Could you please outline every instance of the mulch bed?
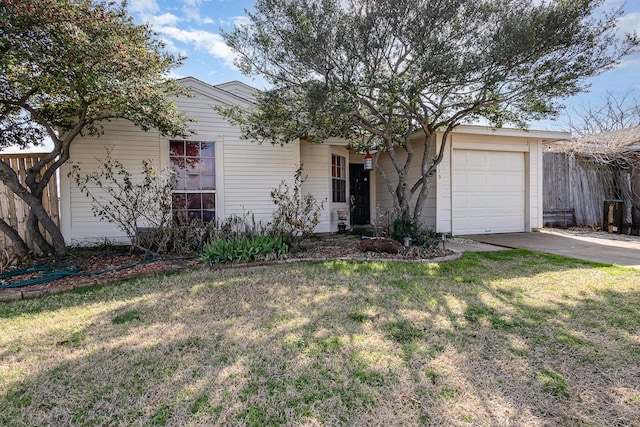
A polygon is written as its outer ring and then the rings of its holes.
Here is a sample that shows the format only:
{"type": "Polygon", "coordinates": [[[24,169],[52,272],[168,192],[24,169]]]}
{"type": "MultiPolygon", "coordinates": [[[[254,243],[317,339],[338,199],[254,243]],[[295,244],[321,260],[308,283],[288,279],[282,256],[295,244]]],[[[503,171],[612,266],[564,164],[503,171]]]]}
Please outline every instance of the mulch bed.
{"type": "MultiPolygon", "coordinates": [[[[38,265],[71,264],[81,272],[98,274],[69,275],[52,281],[26,286],[0,289],[0,302],[19,300],[51,295],[75,289],[100,285],[108,285],[131,279],[148,276],[175,270],[186,270],[205,266],[195,258],[156,260],[145,260],[144,254],[125,251],[112,251],[86,249],[68,256],[63,260],[51,258],[42,258],[30,265],[20,265],[21,270],[38,265]]],[[[304,243],[300,251],[290,253],[286,262],[301,260],[329,260],[336,259],[359,260],[383,260],[420,262],[426,259],[431,261],[442,260],[450,260],[454,252],[448,250],[436,249],[426,254],[420,255],[415,251],[409,254],[396,254],[361,252],[358,246],[359,238],[346,235],[329,235],[304,243]]],[[[28,281],[42,277],[42,273],[38,271],[24,274],[0,281],[0,285],[10,285],[28,281]]]]}
{"type": "MultiPolygon", "coordinates": [[[[31,298],[54,294],[84,287],[113,284],[125,280],[152,275],[167,271],[197,266],[198,262],[194,259],[146,260],[143,254],[126,251],[119,251],[85,250],[78,254],[70,255],[62,260],[54,258],[40,258],[30,265],[21,265],[19,269],[26,269],[36,266],[50,266],[52,270],[67,269],[61,265],[70,265],[79,272],[97,274],[73,274],[47,282],[26,286],[0,289],[0,302],[31,298]]],[[[5,280],[0,285],[8,285],[35,280],[43,276],[42,271],[35,271],[12,277],[5,280]]]]}

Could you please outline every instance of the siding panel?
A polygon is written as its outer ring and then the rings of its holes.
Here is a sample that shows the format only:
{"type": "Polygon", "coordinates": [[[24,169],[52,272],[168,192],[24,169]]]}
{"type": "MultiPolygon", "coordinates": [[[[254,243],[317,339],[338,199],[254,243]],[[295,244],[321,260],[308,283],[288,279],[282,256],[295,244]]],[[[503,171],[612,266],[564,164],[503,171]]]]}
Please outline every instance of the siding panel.
{"type": "MultiPolygon", "coordinates": [[[[376,190],[377,212],[371,216],[376,217],[384,217],[385,212],[393,213],[393,197],[389,191],[384,180],[378,171],[376,171],[376,190]]],[[[429,193],[423,209],[423,212],[421,217],[424,225],[431,228],[435,228],[436,224],[436,179],[432,178],[429,193]]],[[[409,182],[411,184],[415,183],[419,178],[421,174],[420,170],[422,157],[424,150],[424,146],[415,139],[413,145],[415,153],[411,167],[408,174],[409,182]]],[[[394,190],[398,182],[397,174],[388,154],[382,153],[378,161],[379,165],[385,172],[392,183],[394,190]]],[[[401,149],[396,149],[401,162],[405,161],[407,154],[401,149]]],[[[417,199],[417,192],[412,199],[412,207],[417,199]]],[[[431,150],[435,155],[435,146],[431,150]]]]}
{"type": "MultiPolygon", "coordinates": [[[[194,91],[194,98],[177,98],[176,103],[179,109],[196,120],[189,127],[196,133],[189,139],[216,142],[217,216],[222,217],[234,214],[242,215],[248,211],[254,213],[257,220],[269,221],[275,209],[269,193],[285,179],[292,181],[300,162],[300,150],[298,142],[283,147],[266,144],[261,145],[241,139],[240,129],[232,126],[213,108],[217,105],[226,105],[221,101],[194,91]]],[[[84,170],[94,170],[98,161],[106,156],[106,148],[111,149],[112,156],[122,162],[135,176],[141,172],[141,160],[148,159],[162,168],[168,167],[168,138],[164,138],[156,131],[143,132],[127,121],[115,120],[104,124],[104,134],[98,138],[81,138],[75,141],[71,148],[71,161],[81,163],[84,170]]],[[[106,238],[124,243],[127,239],[115,226],[94,217],[89,199],[79,192],[78,187],[66,176],[71,167],[67,164],[61,169],[61,207],[65,213],[61,226],[65,238],[69,244],[96,242],[106,238]]]]}

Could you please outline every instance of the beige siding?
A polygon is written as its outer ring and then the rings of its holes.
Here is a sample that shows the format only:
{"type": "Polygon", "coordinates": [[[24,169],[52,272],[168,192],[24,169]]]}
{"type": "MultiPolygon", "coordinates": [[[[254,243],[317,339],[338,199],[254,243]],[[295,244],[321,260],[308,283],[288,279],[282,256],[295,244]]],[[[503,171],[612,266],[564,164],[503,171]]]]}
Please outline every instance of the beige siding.
{"type": "Polygon", "coordinates": [[[231,81],[233,82],[224,83],[216,86],[216,87],[231,93],[235,95],[248,100],[252,100],[255,98],[257,90],[254,88],[238,81],[231,81]]]}
{"type": "MultiPolygon", "coordinates": [[[[219,218],[235,214],[241,215],[250,210],[258,220],[269,221],[275,208],[270,196],[272,189],[276,188],[282,180],[292,181],[300,162],[300,150],[298,142],[284,146],[261,145],[241,139],[239,129],[232,126],[214,110],[214,106],[242,102],[233,96],[197,81],[186,81],[193,87],[192,98],[181,98],[176,101],[178,108],[195,120],[189,127],[197,133],[189,138],[195,141],[216,141],[216,213],[219,218]]],[[[82,163],[84,170],[93,170],[97,158],[104,158],[106,154],[105,146],[112,148],[112,155],[124,163],[134,174],[141,169],[141,160],[148,159],[163,167],[168,167],[168,138],[162,137],[156,131],[144,132],[125,121],[117,120],[105,124],[105,133],[99,138],[82,138],[74,141],[71,151],[71,161],[82,163]]],[[[70,165],[65,165],[61,172],[61,191],[62,231],[69,244],[100,241],[106,238],[118,241],[126,241],[123,233],[110,223],[100,222],[93,216],[90,202],[67,177],[70,165]]]]}
{"type": "Polygon", "coordinates": [[[316,232],[321,233],[330,232],[332,226],[331,219],[330,200],[331,196],[330,189],[330,146],[325,144],[312,144],[304,141],[300,146],[300,153],[303,166],[303,176],[307,176],[302,188],[303,192],[312,194],[318,202],[322,202],[324,207],[320,219],[320,223],[316,228],[316,232]]]}
{"type": "Polygon", "coordinates": [[[224,166],[224,215],[241,214],[246,211],[250,211],[255,214],[256,218],[268,221],[271,217],[275,207],[270,196],[271,191],[278,186],[284,180],[293,182],[295,172],[299,166],[299,144],[292,144],[282,147],[278,146],[253,144],[247,141],[243,141],[238,138],[225,138],[222,159],[224,166]]]}
{"type": "Polygon", "coordinates": [[[530,229],[536,229],[543,228],[544,224],[543,217],[543,158],[543,150],[544,146],[541,140],[530,140],[530,150],[529,169],[530,181],[530,213],[531,217],[530,222],[530,229]]]}
{"type": "MultiPolygon", "coordinates": [[[[153,131],[143,132],[125,120],[115,120],[104,124],[104,134],[98,138],[92,138],[86,137],[77,139],[71,146],[70,153],[72,162],[80,165],[83,170],[89,172],[96,170],[98,159],[104,159],[107,154],[107,149],[111,150],[112,157],[121,161],[126,168],[135,176],[142,171],[142,160],[149,159],[157,166],[161,165],[159,144],[160,138],[158,133],[153,131]]],[[[106,239],[118,241],[126,241],[125,235],[114,225],[96,218],[93,213],[91,201],[83,194],[79,190],[73,181],[67,175],[71,166],[69,162],[61,168],[60,179],[61,229],[68,244],[81,244],[100,241],[106,239]]],[[[96,193],[98,189],[92,188],[96,193]]]]}
{"type": "MultiPolygon", "coordinates": [[[[375,176],[377,210],[372,212],[372,219],[382,215],[386,211],[393,212],[393,197],[380,173],[377,170],[375,176]]],[[[424,225],[431,228],[436,227],[436,183],[437,179],[432,178],[430,186],[429,194],[424,206],[421,218],[424,225]]],[[[411,184],[415,183],[421,175],[421,163],[424,151],[424,145],[418,140],[414,140],[413,145],[415,153],[408,175],[408,182],[411,184]]],[[[395,192],[398,181],[397,174],[388,154],[382,153],[378,161],[379,166],[383,169],[391,181],[395,192]]],[[[407,157],[406,152],[402,149],[397,149],[398,157],[403,164],[407,157]]],[[[412,208],[418,196],[417,191],[412,200],[412,208]]],[[[435,154],[435,147],[432,147],[432,154],[435,154]]]]}

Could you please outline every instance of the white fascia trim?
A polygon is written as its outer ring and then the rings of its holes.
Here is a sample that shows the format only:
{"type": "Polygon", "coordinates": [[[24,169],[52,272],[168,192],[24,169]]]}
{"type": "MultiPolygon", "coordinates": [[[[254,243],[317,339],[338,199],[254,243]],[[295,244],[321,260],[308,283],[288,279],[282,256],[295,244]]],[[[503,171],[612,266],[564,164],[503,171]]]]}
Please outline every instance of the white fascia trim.
{"type": "Polygon", "coordinates": [[[571,132],[536,130],[526,130],[511,128],[494,128],[487,126],[465,125],[460,125],[454,129],[453,133],[459,133],[479,135],[494,135],[499,136],[522,137],[541,139],[543,143],[547,143],[571,139],[571,132]]]}

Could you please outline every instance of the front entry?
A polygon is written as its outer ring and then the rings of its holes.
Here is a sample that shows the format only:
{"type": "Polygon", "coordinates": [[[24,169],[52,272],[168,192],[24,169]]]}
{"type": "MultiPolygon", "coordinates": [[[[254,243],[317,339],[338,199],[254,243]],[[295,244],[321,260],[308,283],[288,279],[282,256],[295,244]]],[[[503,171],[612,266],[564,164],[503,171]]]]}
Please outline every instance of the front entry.
{"type": "Polygon", "coordinates": [[[364,170],[364,165],[360,164],[349,164],[350,188],[350,195],[351,225],[366,225],[370,224],[370,181],[369,172],[364,170]]]}

